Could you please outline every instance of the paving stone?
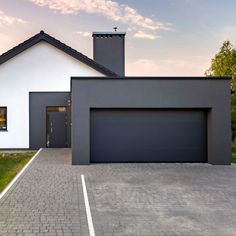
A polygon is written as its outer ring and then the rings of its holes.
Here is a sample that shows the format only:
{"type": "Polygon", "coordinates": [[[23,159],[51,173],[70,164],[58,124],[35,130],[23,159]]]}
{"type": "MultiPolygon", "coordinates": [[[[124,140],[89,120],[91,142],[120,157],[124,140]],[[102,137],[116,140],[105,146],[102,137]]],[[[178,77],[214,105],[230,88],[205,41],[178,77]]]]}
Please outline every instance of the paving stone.
{"type": "Polygon", "coordinates": [[[232,236],[236,236],[236,166],[214,166],[207,164],[96,164],[83,167],[83,173],[85,177],[96,235],[129,236],[232,236]]]}
{"type": "MultiPolygon", "coordinates": [[[[79,188],[78,183],[78,172],[72,171],[73,169],[70,158],[70,149],[44,149],[17,182],[0,201],[0,235],[25,235],[23,236],[57,235],[57,230],[61,230],[58,234],[65,232],[69,234],[74,233],[72,232],[78,233],[78,228],[81,223],[80,220],[83,217],[79,215],[85,213],[80,210],[84,208],[84,204],[82,196],[82,188],[79,188]]],[[[88,235],[85,231],[84,235],[88,235]]]]}
{"type": "Polygon", "coordinates": [[[88,166],[71,166],[71,149],[44,149],[16,183],[0,201],[0,236],[25,236],[29,235],[42,236],[54,235],[59,236],[85,236],[89,235],[85,208],[81,180],[81,174],[85,175],[86,183],[96,236],[236,236],[236,166],[214,166],[206,164],[95,164],[88,166]]]}

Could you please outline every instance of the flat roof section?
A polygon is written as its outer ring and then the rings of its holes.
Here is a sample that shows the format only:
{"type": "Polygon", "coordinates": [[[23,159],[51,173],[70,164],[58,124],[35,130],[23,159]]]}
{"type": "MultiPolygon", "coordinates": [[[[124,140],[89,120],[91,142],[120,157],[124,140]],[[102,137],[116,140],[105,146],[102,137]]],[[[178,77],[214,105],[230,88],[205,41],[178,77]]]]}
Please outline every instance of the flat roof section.
{"type": "Polygon", "coordinates": [[[154,76],[136,76],[118,77],[99,77],[101,76],[96,77],[92,77],[88,76],[89,77],[78,77],[74,76],[70,78],[72,79],[85,80],[229,80],[233,79],[231,77],[223,76],[222,77],[218,76],[213,77],[197,76],[191,76],[193,77],[187,76],[179,76],[175,77],[171,76],[170,77],[166,77],[160,76],[162,77],[154,76]]]}

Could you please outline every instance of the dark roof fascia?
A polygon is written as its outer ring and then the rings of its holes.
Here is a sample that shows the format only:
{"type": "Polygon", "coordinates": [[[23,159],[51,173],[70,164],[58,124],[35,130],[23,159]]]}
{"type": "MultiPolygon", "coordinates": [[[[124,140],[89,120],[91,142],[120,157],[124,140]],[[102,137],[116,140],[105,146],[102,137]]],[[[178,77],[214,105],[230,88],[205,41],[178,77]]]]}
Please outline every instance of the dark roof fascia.
{"type": "Polygon", "coordinates": [[[118,80],[116,79],[121,80],[215,80],[229,80],[233,79],[231,77],[223,76],[222,77],[216,76],[209,77],[203,76],[191,76],[193,77],[185,76],[178,76],[174,77],[174,76],[169,77],[165,77],[161,76],[162,77],[147,76],[137,77],[133,76],[121,77],[84,77],[78,77],[74,76],[70,78],[73,80],[118,80]]]}
{"type": "Polygon", "coordinates": [[[29,48],[33,46],[41,41],[45,41],[58,49],[62,50],[62,51],[80,61],[94,69],[99,72],[107,76],[115,77],[119,77],[117,74],[108,69],[91,59],[79,52],[73,49],[67,45],[47,34],[42,31],[39,32],[41,33],[39,33],[13,48],[8,51],[0,56],[0,65],[29,48]]]}

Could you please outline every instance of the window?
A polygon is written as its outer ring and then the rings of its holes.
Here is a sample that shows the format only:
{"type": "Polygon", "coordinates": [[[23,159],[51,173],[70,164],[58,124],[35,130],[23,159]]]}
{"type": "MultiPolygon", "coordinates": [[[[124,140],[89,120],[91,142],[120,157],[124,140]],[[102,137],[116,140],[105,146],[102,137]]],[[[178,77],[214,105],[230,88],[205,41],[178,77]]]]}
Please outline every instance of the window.
{"type": "Polygon", "coordinates": [[[0,131],[6,131],[7,129],[7,107],[0,107],[0,131]]]}
{"type": "Polygon", "coordinates": [[[47,107],[47,112],[66,112],[66,107],[54,106],[49,106],[51,107],[47,107]]]}

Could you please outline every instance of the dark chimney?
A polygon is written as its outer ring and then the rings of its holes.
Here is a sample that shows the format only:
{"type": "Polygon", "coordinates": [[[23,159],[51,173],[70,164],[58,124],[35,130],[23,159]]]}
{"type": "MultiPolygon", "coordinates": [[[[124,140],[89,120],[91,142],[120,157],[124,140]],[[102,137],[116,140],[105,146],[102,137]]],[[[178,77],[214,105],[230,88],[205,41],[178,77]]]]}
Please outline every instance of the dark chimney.
{"type": "Polygon", "coordinates": [[[119,32],[94,32],[93,35],[93,56],[95,61],[114,72],[120,76],[124,76],[125,74],[125,33],[119,32]]]}

